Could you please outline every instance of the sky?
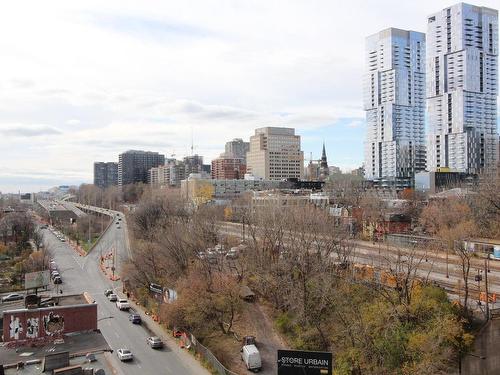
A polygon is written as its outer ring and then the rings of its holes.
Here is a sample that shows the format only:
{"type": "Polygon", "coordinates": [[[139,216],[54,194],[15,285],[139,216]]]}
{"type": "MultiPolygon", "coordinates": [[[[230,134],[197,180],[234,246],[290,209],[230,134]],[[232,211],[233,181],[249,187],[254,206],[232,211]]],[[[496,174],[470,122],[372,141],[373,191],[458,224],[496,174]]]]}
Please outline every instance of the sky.
{"type": "MultiPolygon", "coordinates": [[[[193,138],[194,152],[204,156],[206,163],[223,152],[225,142],[237,137],[248,140],[255,128],[266,126],[294,127],[301,138],[306,160],[319,158],[324,140],[330,164],[349,170],[362,165],[365,117],[362,107],[362,84],[365,37],[389,26],[425,32],[427,15],[453,4],[449,1],[433,0],[408,1],[268,0],[234,0],[40,1],[17,1],[4,2],[0,8],[0,192],[39,191],[56,185],[92,183],[93,161],[117,161],[119,153],[131,149],[155,151],[180,158],[189,154],[193,138]]],[[[498,0],[485,0],[474,4],[498,8],[498,0]]]]}

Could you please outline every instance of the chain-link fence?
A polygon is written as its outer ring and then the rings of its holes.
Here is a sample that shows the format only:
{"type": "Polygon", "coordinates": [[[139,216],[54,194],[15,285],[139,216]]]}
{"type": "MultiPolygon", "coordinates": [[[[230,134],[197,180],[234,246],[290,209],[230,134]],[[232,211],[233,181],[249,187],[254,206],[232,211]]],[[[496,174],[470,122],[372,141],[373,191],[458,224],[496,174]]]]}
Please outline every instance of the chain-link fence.
{"type": "Polygon", "coordinates": [[[229,370],[224,367],[210,350],[204,346],[197,340],[195,336],[190,333],[188,333],[191,347],[195,352],[203,357],[213,368],[219,375],[240,375],[236,373],[229,370]]]}

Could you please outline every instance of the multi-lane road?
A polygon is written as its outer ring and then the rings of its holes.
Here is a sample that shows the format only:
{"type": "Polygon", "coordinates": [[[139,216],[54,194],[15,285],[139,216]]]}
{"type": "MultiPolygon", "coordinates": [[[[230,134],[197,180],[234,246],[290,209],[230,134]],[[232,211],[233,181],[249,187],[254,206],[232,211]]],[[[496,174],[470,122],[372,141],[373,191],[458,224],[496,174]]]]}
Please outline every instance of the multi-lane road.
{"type": "Polygon", "coordinates": [[[61,273],[63,283],[59,287],[66,294],[88,292],[98,305],[98,327],[112,349],[127,348],[133,352],[134,360],[127,363],[120,362],[114,354],[112,358],[113,364],[118,373],[127,375],[144,374],[190,375],[209,374],[191,355],[168,343],[163,350],[153,350],[146,343],[146,338],[151,335],[143,326],[131,324],[128,319],[129,313],[117,309],[114,303],[110,302],[104,295],[104,290],[109,288],[114,289],[119,295],[122,289],[120,281],[113,282],[104,276],[99,267],[100,255],[108,252],[114,247],[116,251],[116,263],[118,271],[122,262],[130,256],[126,230],[125,217],[121,213],[94,208],[87,208],[88,210],[104,212],[112,218],[113,222],[97,244],[87,256],[83,257],[78,255],[66,242],[62,242],[48,230],[43,230],[45,244],[51,251],[61,273]]]}

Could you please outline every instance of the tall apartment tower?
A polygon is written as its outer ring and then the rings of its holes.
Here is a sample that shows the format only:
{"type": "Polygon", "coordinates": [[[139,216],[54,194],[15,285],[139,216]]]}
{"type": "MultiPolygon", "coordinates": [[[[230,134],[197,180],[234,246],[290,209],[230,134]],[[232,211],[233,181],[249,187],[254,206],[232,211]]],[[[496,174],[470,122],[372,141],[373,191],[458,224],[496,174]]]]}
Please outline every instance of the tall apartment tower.
{"type": "Polygon", "coordinates": [[[300,147],[300,136],[296,135],[294,128],[268,127],[255,129],[255,135],[251,136],[250,141],[250,147],[247,153],[247,171],[257,178],[269,180],[280,180],[290,178],[294,178],[301,179],[303,175],[303,153],[300,147]]]}
{"type": "Polygon", "coordinates": [[[427,77],[426,81],[429,131],[428,136],[428,170],[434,171],[445,166],[453,171],[477,174],[496,166],[498,158],[497,113],[498,78],[498,10],[459,3],[434,14],[428,17],[427,42],[427,77]]]}
{"type": "Polygon", "coordinates": [[[94,162],[94,185],[95,185],[101,188],[106,188],[110,186],[118,185],[118,163],[114,162],[94,162]]]}
{"type": "Polygon", "coordinates": [[[146,183],[148,182],[148,172],[151,168],[160,166],[165,164],[165,156],[156,152],[129,150],[119,155],[118,172],[118,185],[123,186],[129,184],[141,182],[146,183]]]}
{"type": "Polygon", "coordinates": [[[425,169],[425,91],[425,34],[418,32],[389,28],[366,38],[366,71],[364,79],[364,108],[366,112],[367,132],[365,143],[365,177],[376,182],[379,186],[401,188],[412,185],[415,173],[425,169]]]}

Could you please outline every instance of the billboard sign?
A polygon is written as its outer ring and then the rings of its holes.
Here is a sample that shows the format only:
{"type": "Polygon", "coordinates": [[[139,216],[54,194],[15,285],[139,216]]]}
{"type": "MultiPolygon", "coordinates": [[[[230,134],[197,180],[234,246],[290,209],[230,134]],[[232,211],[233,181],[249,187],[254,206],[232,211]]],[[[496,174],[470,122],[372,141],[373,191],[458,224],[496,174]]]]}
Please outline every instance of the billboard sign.
{"type": "Polygon", "coordinates": [[[33,289],[43,287],[49,285],[50,281],[50,271],[48,270],[43,270],[45,271],[40,271],[28,273],[25,274],[25,289],[33,289]]]}
{"type": "Polygon", "coordinates": [[[332,353],[326,352],[300,351],[290,350],[278,350],[278,375],[332,375],[333,359],[332,353]]]}

